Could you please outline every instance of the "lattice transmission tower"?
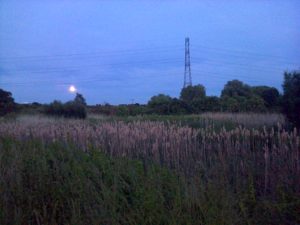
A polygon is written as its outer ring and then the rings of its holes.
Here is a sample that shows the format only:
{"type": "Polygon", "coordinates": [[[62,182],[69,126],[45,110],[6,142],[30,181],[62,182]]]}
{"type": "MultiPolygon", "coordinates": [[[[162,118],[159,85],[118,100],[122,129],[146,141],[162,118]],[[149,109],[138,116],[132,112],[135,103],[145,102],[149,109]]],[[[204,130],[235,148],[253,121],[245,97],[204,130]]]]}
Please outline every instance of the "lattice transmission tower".
{"type": "Polygon", "coordinates": [[[183,87],[191,86],[192,84],[191,70],[190,59],[189,41],[189,38],[185,38],[185,62],[184,79],[184,83],[183,87]]]}

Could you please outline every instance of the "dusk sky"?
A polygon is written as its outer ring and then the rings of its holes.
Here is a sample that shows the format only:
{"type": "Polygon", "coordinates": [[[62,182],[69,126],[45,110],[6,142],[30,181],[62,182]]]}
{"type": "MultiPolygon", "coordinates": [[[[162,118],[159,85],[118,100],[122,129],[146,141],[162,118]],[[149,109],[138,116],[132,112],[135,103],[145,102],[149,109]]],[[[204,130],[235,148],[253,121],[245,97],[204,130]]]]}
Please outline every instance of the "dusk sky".
{"type": "Polygon", "coordinates": [[[184,42],[186,36],[190,38],[191,67],[193,84],[202,84],[206,87],[207,95],[219,95],[227,80],[238,79],[250,85],[263,85],[274,86],[280,90],[283,79],[283,71],[300,69],[300,0],[269,1],[265,0],[213,1],[150,1],[132,0],[128,1],[56,0],[0,0],[0,88],[10,91],[17,102],[36,102],[47,103],[55,100],[67,101],[74,98],[74,94],[68,92],[69,85],[74,85],[84,96],[89,104],[102,104],[106,102],[114,104],[137,102],[145,103],[154,95],[161,93],[177,98],[183,85],[184,65],[184,42]]]}

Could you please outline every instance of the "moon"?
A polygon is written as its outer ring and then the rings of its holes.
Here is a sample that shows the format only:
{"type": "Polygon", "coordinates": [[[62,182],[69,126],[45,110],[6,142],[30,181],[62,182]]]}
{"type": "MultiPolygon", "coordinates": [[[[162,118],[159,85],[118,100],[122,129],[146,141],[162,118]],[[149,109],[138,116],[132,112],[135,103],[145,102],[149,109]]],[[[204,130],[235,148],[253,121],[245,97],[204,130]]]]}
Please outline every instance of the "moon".
{"type": "Polygon", "coordinates": [[[75,93],[77,91],[76,87],[73,85],[71,85],[68,90],[70,91],[68,92],[75,93]]]}

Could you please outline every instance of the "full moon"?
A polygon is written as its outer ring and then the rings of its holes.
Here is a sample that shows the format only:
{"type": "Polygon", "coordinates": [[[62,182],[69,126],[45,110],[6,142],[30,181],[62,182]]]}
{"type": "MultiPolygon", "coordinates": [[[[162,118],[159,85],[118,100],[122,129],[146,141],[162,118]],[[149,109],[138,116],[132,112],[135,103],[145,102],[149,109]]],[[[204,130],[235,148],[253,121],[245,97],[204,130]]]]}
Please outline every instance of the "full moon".
{"type": "Polygon", "coordinates": [[[68,90],[70,91],[68,92],[75,93],[77,89],[76,89],[74,85],[71,85],[68,90]]]}

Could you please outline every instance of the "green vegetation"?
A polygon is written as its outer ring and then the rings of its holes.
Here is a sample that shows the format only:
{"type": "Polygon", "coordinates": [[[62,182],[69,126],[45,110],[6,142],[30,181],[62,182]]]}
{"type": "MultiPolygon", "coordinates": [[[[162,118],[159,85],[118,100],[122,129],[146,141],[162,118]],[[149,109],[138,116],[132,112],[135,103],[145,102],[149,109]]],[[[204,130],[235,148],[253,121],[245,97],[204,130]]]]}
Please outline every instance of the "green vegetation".
{"type": "Polygon", "coordinates": [[[274,113],[226,113],[210,112],[208,113],[197,114],[183,115],[166,115],[148,114],[136,116],[110,116],[95,114],[89,114],[87,118],[90,123],[94,124],[98,124],[104,122],[109,122],[122,121],[127,123],[139,121],[151,121],[162,122],[166,125],[174,125],[183,127],[186,126],[197,129],[202,128],[206,128],[213,127],[214,131],[219,131],[224,128],[227,130],[232,130],[239,126],[249,128],[263,129],[263,127],[270,129],[275,127],[279,124],[287,128],[285,119],[282,114],[274,113]]]}
{"type": "Polygon", "coordinates": [[[89,111],[93,113],[99,113],[107,115],[126,116],[132,116],[149,114],[168,115],[173,115],[196,114],[207,112],[279,112],[282,106],[280,101],[281,97],[277,89],[273,87],[263,86],[250,86],[238,80],[233,80],[228,82],[225,85],[220,97],[214,96],[206,96],[205,86],[199,84],[194,86],[189,86],[182,89],[179,98],[173,98],[164,94],[159,94],[151,97],[146,105],[133,104],[114,106],[108,104],[102,105],[90,106],[89,111]]]}
{"type": "MultiPolygon", "coordinates": [[[[246,129],[236,125],[234,130],[228,131],[222,129],[217,132],[213,123],[204,128],[197,129],[154,121],[101,121],[91,123],[87,120],[72,120],[61,118],[40,118],[34,116],[0,122],[0,224],[220,224],[296,224],[300,222],[298,210],[300,206],[299,183],[299,160],[296,156],[299,149],[299,136],[296,131],[287,132],[281,128],[266,130],[246,129]]],[[[209,114],[205,116],[221,121],[228,120],[237,114],[209,114]]],[[[252,117],[246,114],[235,118],[234,122],[253,121],[252,117]]]]}
{"type": "Polygon", "coordinates": [[[286,72],[284,77],[283,92],[283,97],[276,88],[265,86],[250,86],[238,80],[233,80],[226,83],[220,97],[214,96],[206,96],[205,87],[201,85],[189,86],[181,90],[180,98],[172,98],[166,94],[161,94],[151,97],[147,105],[134,104],[114,106],[108,104],[102,105],[90,106],[88,110],[92,113],[99,113],[107,115],[122,116],[132,116],[149,114],[168,115],[175,115],[196,114],[208,112],[234,112],[232,113],[243,112],[270,113],[283,112],[294,126],[300,127],[300,117],[299,98],[300,94],[299,89],[299,74],[298,70],[293,72],[286,72]]]}
{"type": "Polygon", "coordinates": [[[9,113],[16,111],[16,105],[12,96],[12,93],[5,91],[2,89],[0,89],[0,116],[3,116],[9,113]]]}
{"type": "MultiPolygon", "coordinates": [[[[208,112],[249,113],[276,113],[283,112],[292,124],[291,127],[295,126],[299,127],[299,114],[300,110],[299,105],[299,72],[295,71],[285,73],[283,88],[283,95],[281,95],[277,89],[273,87],[263,86],[251,86],[238,80],[229,81],[225,84],[220,97],[214,96],[206,96],[205,86],[199,84],[194,86],[190,86],[186,87],[181,90],[179,98],[173,98],[164,94],[159,94],[151,97],[147,104],[131,104],[111,105],[107,103],[103,105],[88,106],[83,96],[78,93],[73,101],[68,102],[64,104],[58,101],[55,101],[48,105],[43,105],[36,103],[22,105],[18,105],[19,111],[31,114],[44,112],[49,115],[61,116],[71,118],[85,118],[87,113],[121,117],[151,115],[151,114],[160,115],[176,115],[199,114],[208,112]]],[[[0,94],[0,116],[15,111],[13,100],[10,92],[2,91],[0,94]]]]}
{"type": "Polygon", "coordinates": [[[74,101],[70,101],[64,104],[59,101],[54,101],[48,105],[46,106],[44,112],[49,115],[58,116],[62,116],[68,118],[77,118],[82,119],[86,118],[87,113],[86,112],[86,104],[85,100],[82,95],[77,93],[75,98],[74,101]]]}
{"type": "Polygon", "coordinates": [[[283,106],[283,111],[286,115],[289,120],[296,126],[300,128],[300,72],[294,71],[296,72],[290,73],[285,73],[284,80],[283,88],[284,92],[282,104],[283,106]]]}
{"type": "Polygon", "coordinates": [[[37,140],[21,142],[8,138],[1,138],[0,144],[1,148],[0,156],[1,174],[0,184],[1,188],[0,197],[0,224],[12,224],[91,224],[175,224],[183,219],[188,222],[192,220],[180,201],[188,202],[184,195],[183,188],[175,175],[164,169],[153,165],[145,171],[142,162],[124,159],[111,159],[98,151],[91,149],[86,153],[72,145],[68,145],[55,142],[47,145],[37,140]],[[180,213],[186,216],[181,218],[180,213]]]}
{"type": "Polygon", "coordinates": [[[97,150],[92,148],[85,152],[77,148],[76,145],[57,142],[46,144],[38,140],[30,140],[21,142],[10,138],[1,138],[0,166],[1,164],[0,220],[1,224],[161,224],[291,224],[299,222],[297,211],[300,205],[299,199],[291,192],[283,187],[279,187],[276,199],[271,199],[258,196],[251,176],[242,181],[244,189],[234,190],[226,177],[226,171],[220,170],[220,162],[215,161],[211,166],[207,165],[198,176],[192,179],[185,179],[168,170],[152,164],[147,164],[147,168],[141,161],[119,158],[110,158],[97,150]]]}

